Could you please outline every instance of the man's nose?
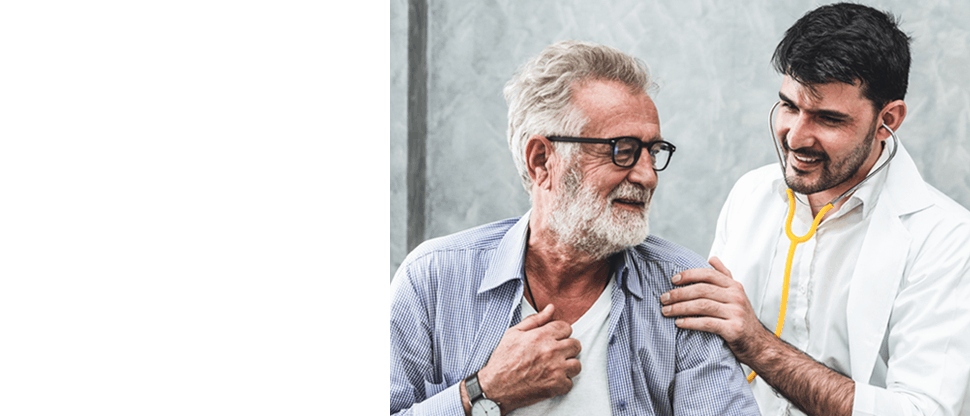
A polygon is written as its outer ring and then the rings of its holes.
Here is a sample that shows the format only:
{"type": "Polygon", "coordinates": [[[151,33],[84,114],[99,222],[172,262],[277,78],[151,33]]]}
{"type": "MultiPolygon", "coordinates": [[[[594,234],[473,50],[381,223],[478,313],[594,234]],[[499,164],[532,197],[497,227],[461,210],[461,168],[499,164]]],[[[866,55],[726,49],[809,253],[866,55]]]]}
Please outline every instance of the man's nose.
{"type": "Polygon", "coordinates": [[[790,149],[812,148],[815,143],[815,132],[807,114],[803,113],[798,115],[779,120],[780,123],[786,123],[780,126],[779,137],[785,138],[790,149]]]}
{"type": "Polygon", "coordinates": [[[631,167],[627,178],[632,182],[641,185],[647,189],[653,190],[657,185],[658,177],[656,172],[654,169],[651,157],[646,148],[643,148],[641,156],[635,165],[631,167]]]}

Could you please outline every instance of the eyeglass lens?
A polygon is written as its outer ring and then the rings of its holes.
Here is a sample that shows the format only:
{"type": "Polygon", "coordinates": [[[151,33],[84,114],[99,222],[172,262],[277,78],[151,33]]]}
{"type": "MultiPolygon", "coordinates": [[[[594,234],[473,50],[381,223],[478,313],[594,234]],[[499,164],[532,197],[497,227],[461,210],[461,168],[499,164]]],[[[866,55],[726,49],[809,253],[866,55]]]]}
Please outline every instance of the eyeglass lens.
{"type": "Polygon", "coordinates": [[[665,168],[670,160],[671,152],[670,146],[662,142],[657,142],[650,144],[643,144],[638,140],[631,138],[622,138],[615,144],[613,158],[615,163],[622,167],[631,167],[636,161],[641,145],[648,148],[654,169],[661,170],[665,168]]]}

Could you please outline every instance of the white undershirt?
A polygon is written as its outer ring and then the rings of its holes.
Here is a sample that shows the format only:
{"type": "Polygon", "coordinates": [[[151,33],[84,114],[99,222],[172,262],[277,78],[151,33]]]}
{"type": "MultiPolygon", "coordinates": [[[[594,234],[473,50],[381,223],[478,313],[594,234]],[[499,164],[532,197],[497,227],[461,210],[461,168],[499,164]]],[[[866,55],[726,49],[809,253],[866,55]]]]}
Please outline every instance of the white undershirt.
{"type": "MultiPolygon", "coordinates": [[[[607,355],[609,331],[608,319],[611,306],[611,295],[615,280],[611,277],[605,289],[595,302],[573,325],[571,338],[578,339],[583,349],[577,357],[582,365],[581,373],[573,378],[573,386],[569,393],[542,401],[532,405],[512,411],[509,415],[519,416],[538,415],[611,415],[611,408],[607,367],[607,355]]],[[[537,313],[524,297],[521,303],[521,315],[523,319],[537,313]]]]}

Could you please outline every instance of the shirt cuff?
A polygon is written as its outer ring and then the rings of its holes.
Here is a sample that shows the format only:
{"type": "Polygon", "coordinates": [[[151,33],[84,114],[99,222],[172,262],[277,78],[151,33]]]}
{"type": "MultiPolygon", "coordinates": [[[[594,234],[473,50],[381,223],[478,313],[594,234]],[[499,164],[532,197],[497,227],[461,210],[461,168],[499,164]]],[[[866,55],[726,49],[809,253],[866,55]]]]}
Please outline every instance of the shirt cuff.
{"type": "Polygon", "coordinates": [[[855,385],[852,416],[873,416],[877,415],[884,416],[904,415],[940,413],[931,412],[927,409],[921,406],[920,403],[907,399],[910,396],[888,390],[883,388],[861,383],[856,380],[855,385]]]}
{"type": "Polygon", "coordinates": [[[854,397],[852,409],[852,416],[864,416],[875,415],[875,404],[876,396],[873,387],[856,381],[854,388],[854,397]]]}
{"type": "Polygon", "coordinates": [[[462,404],[460,392],[460,383],[456,383],[422,402],[416,404],[411,407],[409,414],[414,415],[445,416],[464,416],[464,408],[462,404]]]}

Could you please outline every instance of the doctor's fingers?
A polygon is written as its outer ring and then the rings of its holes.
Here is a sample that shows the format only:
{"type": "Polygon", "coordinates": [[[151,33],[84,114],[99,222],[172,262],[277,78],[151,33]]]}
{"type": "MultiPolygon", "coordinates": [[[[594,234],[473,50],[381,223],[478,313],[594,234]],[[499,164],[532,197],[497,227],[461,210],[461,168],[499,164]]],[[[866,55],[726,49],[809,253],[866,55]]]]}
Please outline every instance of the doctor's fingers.
{"type": "Polygon", "coordinates": [[[706,283],[699,283],[678,287],[661,295],[660,300],[662,305],[669,305],[681,302],[702,299],[708,299],[720,303],[733,304],[739,304],[747,302],[747,299],[743,287],[739,284],[735,282],[727,287],[722,287],[714,284],[706,283]]]}
{"type": "Polygon", "coordinates": [[[702,316],[723,319],[739,316],[738,312],[731,309],[740,309],[739,307],[705,298],[697,298],[699,299],[684,300],[668,304],[662,307],[662,315],[669,317],[702,316]]]}
{"type": "Polygon", "coordinates": [[[739,305],[724,304],[718,305],[711,305],[711,301],[704,300],[702,301],[692,301],[687,304],[679,304],[664,308],[664,316],[677,318],[674,323],[678,328],[696,330],[713,333],[722,337],[735,354],[745,354],[761,349],[752,347],[759,335],[767,334],[771,338],[775,338],[757,319],[749,309],[745,309],[739,305]],[[702,310],[717,311],[706,314],[702,310]],[[672,312],[667,312],[667,308],[671,308],[672,312]]]}
{"type": "Polygon", "coordinates": [[[728,269],[718,257],[713,256],[709,259],[709,263],[714,269],[732,279],[733,279],[733,276],[729,269],[728,269]]]}
{"type": "Polygon", "coordinates": [[[738,326],[735,322],[717,317],[701,316],[691,316],[687,317],[680,317],[675,320],[675,324],[678,328],[694,330],[712,333],[722,337],[730,346],[737,341],[741,332],[737,330],[738,326]]]}
{"type": "Polygon", "coordinates": [[[737,282],[729,275],[718,270],[710,268],[696,268],[682,271],[671,278],[672,283],[679,286],[688,285],[694,283],[707,283],[723,287],[729,287],[737,282]]]}

